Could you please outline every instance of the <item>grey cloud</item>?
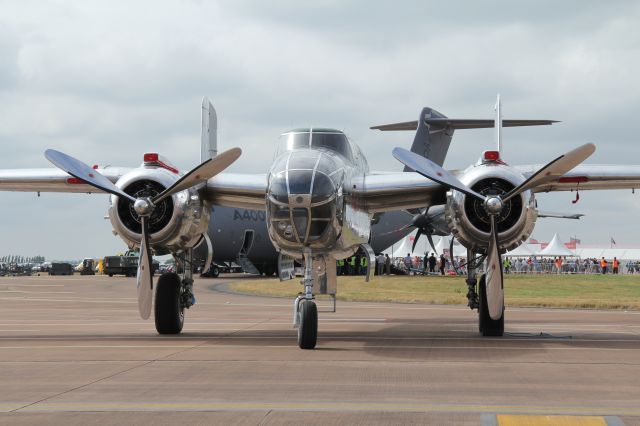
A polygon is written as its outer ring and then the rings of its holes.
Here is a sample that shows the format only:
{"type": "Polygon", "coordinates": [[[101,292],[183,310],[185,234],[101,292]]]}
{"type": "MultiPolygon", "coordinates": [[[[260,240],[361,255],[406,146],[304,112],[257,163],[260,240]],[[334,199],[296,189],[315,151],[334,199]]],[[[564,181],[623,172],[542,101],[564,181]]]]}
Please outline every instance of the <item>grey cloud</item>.
{"type": "MultiPolygon", "coordinates": [[[[184,169],[199,161],[200,96],[210,95],[218,111],[220,147],[242,146],[244,154],[231,170],[245,172],[266,171],[278,135],[289,128],[314,124],[344,129],[364,149],[373,170],[401,170],[389,153],[394,146],[410,146],[412,132],[386,133],[369,130],[370,125],[416,119],[421,106],[428,105],[451,117],[492,117],[495,93],[502,93],[505,117],[560,119],[563,123],[546,128],[504,130],[506,159],[512,163],[541,163],[586,141],[599,144],[591,163],[638,163],[640,122],[635,116],[640,99],[636,77],[640,72],[640,34],[636,29],[640,5],[631,1],[602,3],[577,1],[563,2],[372,2],[356,1],[302,2],[283,1],[267,2],[56,2],[33,8],[23,2],[4,2],[0,26],[0,141],[12,148],[0,162],[0,167],[48,167],[41,152],[52,146],[92,163],[136,166],[145,151],[159,151],[184,169]]],[[[26,194],[2,194],[3,199],[37,211],[53,211],[39,220],[40,233],[63,218],[50,202],[78,204],[83,217],[102,218],[107,200],[86,202],[88,197],[73,195],[37,199],[26,194]]],[[[494,146],[492,130],[457,131],[446,164],[457,169],[475,161],[483,150],[494,146]]],[[[624,211],[634,211],[626,193],[606,194],[617,211],[608,213],[599,205],[587,220],[611,220],[613,229],[626,221],[624,211]]],[[[120,242],[90,218],[97,245],[112,248],[120,242]]],[[[570,194],[540,198],[547,210],[563,210],[570,194]]],[[[567,225],[599,238],[590,221],[567,225]]],[[[535,232],[543,236],[559,225],[542,221],[535,232]]],[[[9,212],[4,213],[0,230],[16,227],[9,212]]],[[[633,230],[627,238],[639,239],[633,230]]],[[[583,205],[590,208],[587,195],[583,205]]]]}

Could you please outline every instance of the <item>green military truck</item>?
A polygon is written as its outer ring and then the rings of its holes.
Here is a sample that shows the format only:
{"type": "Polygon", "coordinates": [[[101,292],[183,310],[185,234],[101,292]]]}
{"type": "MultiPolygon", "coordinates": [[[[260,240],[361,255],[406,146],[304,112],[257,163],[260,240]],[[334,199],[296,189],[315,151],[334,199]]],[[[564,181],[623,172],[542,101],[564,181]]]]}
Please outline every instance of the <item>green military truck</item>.
{"type": "MultiPolygon", "coordinates": [[[[128,277],[133,277],[137,275],[138,261],[140,257],[132,255],[132,252],[128,252],[123,256],[106,256],[103,260],[103,273],[111,277],[115,275],[124,275],[128,277]]],[[[152,275],[159,267],[159,263],[156,261],[152,261],[152,275]]]]}
{"type": "Polygon", "coordinates": [[[106,256],[103,260],[103,273],[111,277],[115,275],[124,275],[128,277],[137,276],[138,257],[129,255],[123,256],[106,256]]]}

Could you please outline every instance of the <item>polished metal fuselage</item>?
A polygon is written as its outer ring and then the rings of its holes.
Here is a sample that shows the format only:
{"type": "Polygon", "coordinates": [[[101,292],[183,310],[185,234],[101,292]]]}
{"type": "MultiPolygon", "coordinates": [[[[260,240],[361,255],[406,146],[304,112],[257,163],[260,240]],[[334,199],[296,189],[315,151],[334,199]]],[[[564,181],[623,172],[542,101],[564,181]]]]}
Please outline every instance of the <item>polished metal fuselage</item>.
{"type": "Polygon", "coordinates": [[[371,232],[371,214],[367,212],[365,205],[353,190],[354,182],[361,182],[368,171],[368,166],[364,157],[358,147],[350,143],[351,159],[325,148],[306,147],[284,152],[276,158],[268,176],[266,220],[270,238],[277,250],[297,259],[301,259],[305,250],[311,250],[315,256],[329,256],[340,259],[352,255],[360,244],[368,242],[371,232]],[[326,188],[318,192],[318,180],[323,180],[327,183],[326,188]],[[306,219],[302,218],[307,213],[306,219]]]}

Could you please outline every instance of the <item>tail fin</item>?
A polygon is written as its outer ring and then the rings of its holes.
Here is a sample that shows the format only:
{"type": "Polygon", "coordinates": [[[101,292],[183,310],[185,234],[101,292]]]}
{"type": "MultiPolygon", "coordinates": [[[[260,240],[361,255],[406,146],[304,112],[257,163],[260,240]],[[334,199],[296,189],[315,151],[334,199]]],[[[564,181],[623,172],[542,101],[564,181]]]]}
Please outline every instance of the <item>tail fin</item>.
{"type": "Polygon", "coordinates": [[[555,120],[528,120],[514,119],[502,120],[500,100],[499,94],[495,107],[497,116],[493,119],[455,119],[449,118],[431,108],[425,107],[421,112],[419,120],[374,126],[370,129],[386,131],[417,130],[412,146],[411,151],[424,156],[442,167],[455,129],[463,129],[496,128],[496,137],[497,149],[501,152],[501,131],[502,127],[549,125],[559,122],[555,120]]]}
{"type": "Polygon", "coordinates": [[[207,97],[203,97],[202,104],[202,115],[201,138],[201,163],[211,158],[214,158],[217,154],[217,115],[215,109],[207,97]]]}
{"type": "MultiPolygon", "coordinates": [[[[442,166],[446,157],[454,131],[451,127],[432,126],[429,122],[430,119],[446,119],[447,117],[440,113],[428,107],[426,107],[421,110],[413,143],[411,147],[411,151],[427,158],[439,165],[442,166]]],[[[404,171],[408,171],[412,170],[405,166],[404,171]]]]}

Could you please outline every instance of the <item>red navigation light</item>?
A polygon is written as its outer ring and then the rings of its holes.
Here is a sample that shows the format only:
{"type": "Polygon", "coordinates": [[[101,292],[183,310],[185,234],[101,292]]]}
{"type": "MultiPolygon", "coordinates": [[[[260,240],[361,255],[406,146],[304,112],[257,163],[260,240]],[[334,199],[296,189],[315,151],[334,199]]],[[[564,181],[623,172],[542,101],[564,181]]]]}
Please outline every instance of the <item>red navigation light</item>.
{"type": "Polygon", "coordinates": [[[145,153],[143,159],[145,166],[160,167],[165,169],[175,174],[179,174],[179,171],[165,160],[164,158],[157,153],[145,153]]]}
{"type": "Polygon", "coordinates": [[[145,163],[150,162],[158,162],[159,158],[158,153],[145,153],[143,159],[143,160],[145,163]]]}
{"type": "Polygon", "coordinates": [[[500,155],[499,151],[485,151],[484,154],[484,159],[487,161],[499,161],[500,159],[500,155]]]}

